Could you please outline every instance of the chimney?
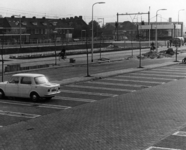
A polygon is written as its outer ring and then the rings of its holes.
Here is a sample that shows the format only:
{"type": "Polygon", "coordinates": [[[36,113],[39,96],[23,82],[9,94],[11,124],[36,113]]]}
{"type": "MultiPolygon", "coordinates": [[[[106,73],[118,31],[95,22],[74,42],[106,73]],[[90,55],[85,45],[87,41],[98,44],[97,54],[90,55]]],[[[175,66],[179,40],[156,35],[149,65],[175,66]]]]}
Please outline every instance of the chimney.
{"type": "Polygon", "coordinates": [[[172,18],[169,18],[169,22],[171,23],[172,22],[172,18]]]}

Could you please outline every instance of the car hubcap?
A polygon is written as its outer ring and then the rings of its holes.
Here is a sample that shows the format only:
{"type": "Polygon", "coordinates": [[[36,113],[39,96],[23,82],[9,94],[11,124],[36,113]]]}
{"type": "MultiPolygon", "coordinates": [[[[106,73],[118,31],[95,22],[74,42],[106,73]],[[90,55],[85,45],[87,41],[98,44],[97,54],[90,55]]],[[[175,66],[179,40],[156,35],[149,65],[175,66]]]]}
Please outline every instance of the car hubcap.
{"type": "Polygon", "coordinates": [[[37,95],[33,95],[32,98],[33,100],[37,100],[37,95]]]}

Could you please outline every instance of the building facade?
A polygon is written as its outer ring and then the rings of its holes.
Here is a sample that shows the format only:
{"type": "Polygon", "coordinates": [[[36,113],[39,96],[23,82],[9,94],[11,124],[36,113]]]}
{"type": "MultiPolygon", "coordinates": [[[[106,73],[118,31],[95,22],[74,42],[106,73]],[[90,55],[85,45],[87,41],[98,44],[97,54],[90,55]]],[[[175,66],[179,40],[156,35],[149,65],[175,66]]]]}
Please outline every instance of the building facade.
{"type": "Polygon", "coordinates": [[[37,17],[28,18],[24,17],[26,16],[18,17],[13,16],[11,17],[0,18],[0,32],[1,42],[3,38],[3,41],[8,44],[20,43],[43,43],[55,41],[72,40],[76,34],[73,34],[76,32],[82,29],[87,27],[87,24],[83,21],[82,16],[76,17],[67,18],[59,19],[49,19],[44,17],[42,18],[35,18],[37,17]]]}
{"type": "Polygon", "coordinates": [[[157,36],[158,40],[167,40],[171,39],[175,37],[183,37],[183,26],[184,26],[183,22],[172,22],[170,18],[168,22],[149,22],[151,23],[145,22],[133,22],[126,21],[122,23],[118,23],[117,27],[116,24],[112,22],[113,23],[108,23],[105,25],[109,25],[115,27],[113,30],[113,39],[117,41],[124,40],[138,40],[139,36],[141,40],[155,40],[156,30],[157,27],[157,36]]]}

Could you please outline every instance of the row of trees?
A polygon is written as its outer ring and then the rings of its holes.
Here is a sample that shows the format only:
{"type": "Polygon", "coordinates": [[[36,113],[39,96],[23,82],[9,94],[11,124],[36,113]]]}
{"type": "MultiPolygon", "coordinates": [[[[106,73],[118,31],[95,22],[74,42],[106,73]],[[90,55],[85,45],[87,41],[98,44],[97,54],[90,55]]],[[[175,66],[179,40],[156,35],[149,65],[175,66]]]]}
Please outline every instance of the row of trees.
{"type": "MultiPolygon", "coordinates": [[[[101,27],[99,23],[97,21],[93,21],[93,27],[94,35],[95,39],[96,37],[98,38],[102,36],[103,37],[107,38],[112,36],[113,32],[115,29],[115,27],[111,25],[108,24],[101,27]]],[[[87,38],[88,37],[91,37],[92,33],[92,22],[91,20],[88,24],[88,25],[81,26],[77,27],[74,28],[73,35],[74,38],[79,38],[80,40],[81,36],[84,37],[85,37],[85,33],[86,33],[87,38]],[[86,30],[86,32],[84,33],[81,31],[83,31],[86,30]]]]}

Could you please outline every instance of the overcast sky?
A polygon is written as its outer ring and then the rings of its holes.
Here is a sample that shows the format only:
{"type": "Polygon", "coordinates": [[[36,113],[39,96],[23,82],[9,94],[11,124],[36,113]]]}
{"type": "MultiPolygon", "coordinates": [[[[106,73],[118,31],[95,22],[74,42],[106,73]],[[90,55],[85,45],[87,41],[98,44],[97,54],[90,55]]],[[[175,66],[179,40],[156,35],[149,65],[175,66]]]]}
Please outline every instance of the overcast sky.
{"type": "MultiPolygon", "coordinates": [[[[157,10],[162,9],[168,9],[163,11],[158,11],[159,16],[158,21],[166,22],[171,17],[173,21],[178,21],[178,13],[179,15],[179,21],[186,24],[186,0],[99,0],[42,0],[0,0],[0,13],[3,17],[7,16],[8,17],[12,15],[17,15],[21,14],[23,16],[30,17],[35,16],[39,18],[44,16],[52,18],[53,17],[60,18],[64,18],[78,16],[83,16],[83,18],[87,23],[91,21],[92,15],[92,5],[97,2],[105,2],[105,4],[98,4],[94,5],[94,19],[98,21],[98,18],[104,18],[104,22],[114,22],[117,20],[116,13],[123,14],[138,13],[138,12],[142,13],[146,13],[150,10],[150,14],[151,22],[156,21],[156,14],[157,10]],[[178,10],[185,9],[183,12],[178,10]]],[[[138,15],[138,17],[133,15],[129,16],[130,15],[125,15],[119,16],[119,22],[128,21],[134,21],[134,22],[143,20],[148,21],[147,13],[143,15],[138,15]]]]}

